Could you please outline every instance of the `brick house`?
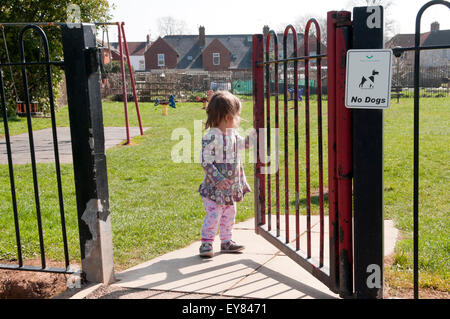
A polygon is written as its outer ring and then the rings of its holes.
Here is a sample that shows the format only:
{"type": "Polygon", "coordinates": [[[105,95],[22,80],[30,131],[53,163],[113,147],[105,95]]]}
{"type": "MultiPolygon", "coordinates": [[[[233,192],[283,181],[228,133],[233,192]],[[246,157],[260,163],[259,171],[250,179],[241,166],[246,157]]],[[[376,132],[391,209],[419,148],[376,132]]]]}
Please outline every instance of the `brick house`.
{"type": "Polygon", "coordinates": [[[207,71],[225,71],[230,68],[232,53],[222,44],[223,43],[216,38],[203,50],[202,56],[203,68],[207,71]]]}
{"type": "MultiPolygon", "coordinates": [[[[146,69],[144,53],[150,47],[151,43],[150,39],[150,35],[147,34],[146,41],[142,42],[128,42],[127,40],[128,49],[130,57],[130,63],[135,71],[143,71],[146,69]]],[[[119,50],[118,42],[111,42],[111,46],[117,54],[113,54],[113,60],[120,61],[120,55],[118,54],[119,50]]],[[[123,53],[125,56],[125,48],[123,48],[123,53]]]]}
{"type": "Polygon", "coordinates": [[[162,38],[160,37],[145,51],[144,56],[146,69],[156,69],[165,68],[172,69],[176,68],[178,61],[179,54],[162,38]]]}
{"type": "MultiPolygon", "coordinates": [[[[429,46],[446,45],[450,44],[450,30],[440,30],[440,26],[438,22],[433,22],[430,27],[430,31],[420,35],[420,46],[429,46]]],[[[421,52],[421,65],[424,66],[436,64],[446,64],[450,63],[450,49],[445,49],[443,50],[427,50],[421,52]]],[[[385,43],[385,48],[406,47],[413,47],[415,44],[415,34],[397,34],[385,43]]],[[[406,65],[412,66],[414,63],[414,51],[405,51],[400,58],[406,65]]]]}
{"type": "Polygon", "coordinates": [[[201,25],[198,35],[178,35],[166,36],[155,41],[145,52],[146,70],[163,69],[169,69],[219,71],[249,71],[252,67],[252,35],[205,35],[205,28],[201,25]]]}

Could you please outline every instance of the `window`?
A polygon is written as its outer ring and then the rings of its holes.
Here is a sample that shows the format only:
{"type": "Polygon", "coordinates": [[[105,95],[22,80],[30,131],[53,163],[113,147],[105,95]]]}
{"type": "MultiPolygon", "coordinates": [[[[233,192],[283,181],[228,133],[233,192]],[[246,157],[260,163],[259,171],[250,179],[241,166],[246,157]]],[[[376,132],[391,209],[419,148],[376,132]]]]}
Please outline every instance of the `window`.
{"type": "Polygon", "coordinates": [[[165,66],[165,54],[157,54],[158,62],[158,66],[165,66]]]}
{"type": "Polygon", "coordinates": [[[139,60],[139,70],[144,70],[145,68],[145,61],[143,60],[139,60]]]}
{"type": "Polygon", "coordinates": [[[213,65],[220,65],[220,53],[213,53],[213,65]]]}

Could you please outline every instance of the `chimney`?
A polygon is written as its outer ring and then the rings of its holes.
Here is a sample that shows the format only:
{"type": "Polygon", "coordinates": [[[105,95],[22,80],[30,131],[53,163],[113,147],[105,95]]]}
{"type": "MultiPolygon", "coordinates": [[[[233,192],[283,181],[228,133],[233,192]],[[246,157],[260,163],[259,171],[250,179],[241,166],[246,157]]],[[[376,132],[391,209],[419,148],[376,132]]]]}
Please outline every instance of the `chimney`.
{"type": "Polygon", "coordinates": [[[266,38],[270,30],[269,26],[267,25],[266,24],[263,28],[263,32],[264,38],[266,38]]]}
{"type": "Polygon", "coordinates": [[[146,37],[146,44],[149,45],[150,43],[150,35],[149,33],[146,37]]]}
{"type": "Polygon", "coordinates": [[[435,23],[434,21],[431,25],[431,32],[439,31],[440,27],[439,23],[436,21],[435,23]]]}
{"type": "Polygon", "coordinates": [[[205,32],[205,28],[204,26],[200,26],[199,29],[199,38],[200,46],[205,46],[206,41],[205,32]]]}

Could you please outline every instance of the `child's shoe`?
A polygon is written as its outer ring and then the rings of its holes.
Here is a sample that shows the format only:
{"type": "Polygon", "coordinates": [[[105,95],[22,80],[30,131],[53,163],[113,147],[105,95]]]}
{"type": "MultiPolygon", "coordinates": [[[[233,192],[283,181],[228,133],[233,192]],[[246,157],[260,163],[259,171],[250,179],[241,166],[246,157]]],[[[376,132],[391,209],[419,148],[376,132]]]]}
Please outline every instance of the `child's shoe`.
{"type": "Polygon", "coordinates": [[[203,243],[202,243],[199,249],[200,256],[203,257],[213,257],[214,253],[213,252],[213,248],[211,243],[207,242],[203,243]]]}
{"type": "Polygon", "coordinates": [[[242,245],[237,245],[234,241],[230,240],[230,241],[221,244],[221,252],[224,253],[236,253],[241,251],[246,247],[242,245]]]}

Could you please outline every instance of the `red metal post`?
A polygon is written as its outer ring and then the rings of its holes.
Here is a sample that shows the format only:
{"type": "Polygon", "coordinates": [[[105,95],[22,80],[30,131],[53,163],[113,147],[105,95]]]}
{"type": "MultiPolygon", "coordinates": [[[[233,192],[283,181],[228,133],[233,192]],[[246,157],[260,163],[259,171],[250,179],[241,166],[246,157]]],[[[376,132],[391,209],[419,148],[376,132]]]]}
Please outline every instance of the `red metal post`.
{"type": "Polygon", "coordinates": [[[253,117],[254,127],[257,132],[257,145],[254,153],[256,162],[254,168],[255,180],[254,178],[255,218],[255,230],[258,234],[258,226],[265,223],[265,177],[262,171],[263,164],[261,161],[261,156],[265,156],[264,145],[264,69],[263,65],[264,59],[264,38],[262,34],[253,35],[253,97],[253,117]]]}
{"type": "MultiPolygon", "coordinates": [[[[311,256],[311,203],[310,180],[310,97],[309,74],[309,59],[305,57],[305,144],[306,148],[305,152],[306,182],[306,202],[307,224],[307,257],[310,258],[311,256]]],[[[306,25],[305,29],[304,46],[304,56],[308,56],[309,52],[309,32],[311,21],[310,19],[306,25]]]]}
{"type": "Polygon", "coordinates": [[[126,125],[127,145],[130,144],[129,120],[128,115],[127,93],[126,86],[126,79],[124,65],[123,59],[124,59],[123,55],[122,42],[121,29],[121,25],[118,21],[117,23],[118,31],[118,40],[120,56],[121,71],[122,79],[122,91],[124,102],[125,123],[126,125]]]}
{"type": "Polygon", "coordinates": [[[352,161],[351,128],[351,111],[345,107],[346,54],[351,44],[351,27],[350,12],[338,12],[337,18],[336,43],[336,133],[337,150],[336,151],[338,198],[339,241],[340,295],[344,297],[353,295],[353,267],[352,244],[352,161]]]}
{"type": "MultiPolygon", "coordinates": [[[[285,175],[285,229],[286,243],[289,243],[289,195],[289,168],[288,125],[288,66],[287,62],[284,62],[284,101],[284,153],[285,175]]],[[[287,40],[289,32],[291,29],[294,48],[294,55],[297,56],[297,34],[295,29],[292,25],[288,25],[285,29],[283,37],[283,55],[284,59],[288,59],[287,46],[287,40]]],[[[297,63],[295,60],[294,67],[294,81],[296,89],[298,92],[297,63]]],[[[297,93],[295,96],[295,107],[298,111],[298,102],[297,93]]],[[[300,224],[299,223],[298,210],[296,210],[296,225],[300,224]]],[[[294,113],[294,122],[295,120],[295,116],[299,113],[294,113]]],[[[298,189],[298,179],[297,184],[296,192],[298,189]]],[[[298,161],[295,166],[298,168],[298,161]]],[[[297,155],[295,159],[299,159],[297,155]]],[[[298,202],[295,206],[298,207],[298,202]]],[[[298,121],[298,114],[297,119],[298,121]]]]}
{"type": "MultiPolygon", "coordinates": [[[[275,91],[275,119],[276,139],[275,143],[276,153],[276,178],[275,176],[276,182],[276,236],[279,237],[280,235],[280,196],[279,192],[280,188],[279,163],[279,78],[278,74],[279,70],[279,64],[275,63],[274,71],[275,91]]],[[[278,40],[276,32],[272,31],[268,33],[273,35],[274,43],[274,59],[278,61],[278,40]]]]}
{"type": "Polygon", "coordinates": [[[124,22],[121,22],[121,27],[126,56],[130,77],[133,93],[136,109],[139,126],[141,135],[144,135],[141,120],[140,112],[137,95],[135,86],[135,82],[133,73],[131,65],[128,47],[124,29],[124,22]]]}
{"type": "Polygon", "coordinates": [[[329,240],[330,262],[330,289],[335,292],[338,292],[339,286],[339,271],[338,230],[337,207],[337,195],[336,162],[336,125],[335,121],[336,115],[336,27],[337,11],[332,11],[327,13],[327,73],[328,83],[327,92],[328,96],[327,100],[328,126],[328,183],[329,193],[328,197],[329,201],[329,240]]]}
{"type": "MultiPolygon", "coordinates": [[[[319,266],[323,267],[324,245],[324,205],[323,182],[323,164],[322,141],[322,96],[321,73],[321,60],[319,57],[316,64],[317,68],[316,76],[317,84],[318,130],[318,149],[319,171],[319,193],[320,215],[320,236],[319,259],[319,266]]],[[[314,24],[316,32],[316,51],[319,56],[321,52],[321,34],[319,25],[316,19],[312,18],[307,23],[305,29],[305,50],[304,54],[305,56],[309,55],[309,31],[312,23],[314,24]]],[[[310,197],[309,186],[307,190],[310,204],[310,197]]],[[[309,124],[309,114],[308,116],[308,126],[309,124]]],[[[308,137],[308,146],[309,144],[309,135],[308,137]]],[[[308,85],[308,92],[309,90],[309,82],[308,85]]],[[[309,95],[308,97],[308,103],[309,101],[309,95]]]]}
{"type": "MultiPolygon", "coordinates": [[[[270,136],[270,113],[271,101],[270,78],[270,66],[268,63],[265,68],[266,86],[266,121],[267,133],[267,158],[270,158],[271,145],[270,136]]],[[[267,204],[268,226],[267,230],[271,231],[271,210],[272,206],[271,189],[271,176],[270,171],[267,177],[267,204]]],[[[265,44],[266,50],[265,49],[266,55],[266,60],[269,61],[270,43],[271,34],[270,31],[267,35],[265,44]]],[[[266,162],[269,167],[273,164],[266,160],[266,162]]]]}

